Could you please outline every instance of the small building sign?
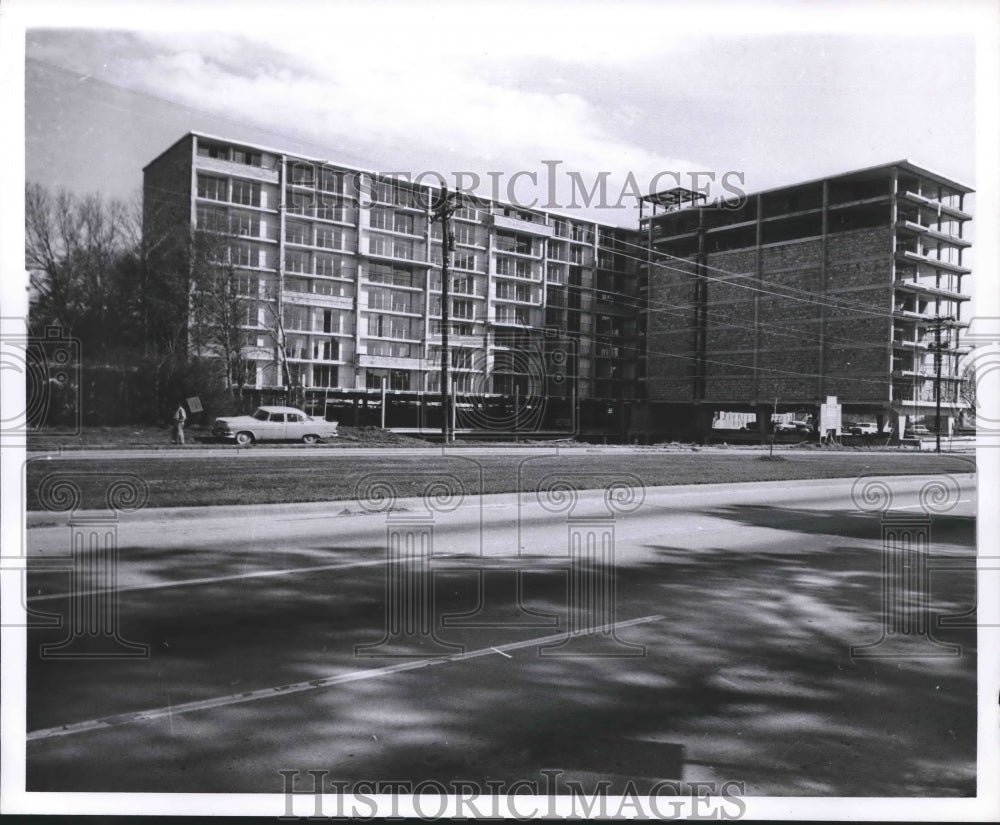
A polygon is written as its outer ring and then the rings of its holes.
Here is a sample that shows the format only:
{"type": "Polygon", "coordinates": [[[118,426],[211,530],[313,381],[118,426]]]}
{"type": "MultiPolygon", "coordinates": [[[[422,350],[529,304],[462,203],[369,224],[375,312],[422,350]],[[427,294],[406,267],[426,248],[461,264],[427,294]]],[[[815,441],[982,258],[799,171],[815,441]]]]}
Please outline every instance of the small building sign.
{"type": "Polygon", "coordinates": [[[821,404],[820,413],[820,432],[821,436],[829,435],[831,431],[834,431],[835,435],[840,436],[842,427],[842,405],[839,405],[837,396],[827,396],[826,403],[821,404]]]}
{"type": "Polygon", "coordinates": [[[188,407],[191,413],[199,413],[203,411],[203,407],[200,401],[200,397],[195,396],[187,398],[186,401],[188,407]]]}

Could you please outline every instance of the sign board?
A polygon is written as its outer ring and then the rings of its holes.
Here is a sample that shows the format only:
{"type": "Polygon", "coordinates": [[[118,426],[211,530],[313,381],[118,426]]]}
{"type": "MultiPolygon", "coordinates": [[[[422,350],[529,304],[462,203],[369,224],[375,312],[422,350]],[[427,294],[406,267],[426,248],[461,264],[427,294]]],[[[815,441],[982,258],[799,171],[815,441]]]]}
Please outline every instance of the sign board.
{"type": "Polygon", "coordinates": [[[828,396],[826,402],[820,406],[820,434],[824,435],[833,429],[837,436],[841,435],[842,421],[842,405],[838,404],[836,396],[828,396]]]}
{"type": "Polygon", "coordinates": [[[186,403],[191,413],[199,413],[203,411],[203,407],[200,401],[200,397],[195,396],[186,399],[186,403]]]}

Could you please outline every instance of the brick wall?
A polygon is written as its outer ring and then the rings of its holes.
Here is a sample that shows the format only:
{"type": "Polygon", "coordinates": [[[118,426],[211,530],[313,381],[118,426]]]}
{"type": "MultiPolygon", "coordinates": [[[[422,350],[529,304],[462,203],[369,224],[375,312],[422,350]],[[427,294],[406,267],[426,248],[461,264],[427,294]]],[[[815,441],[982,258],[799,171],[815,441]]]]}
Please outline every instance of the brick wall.
{"type": "MultiPolygon", "coordinates": [[[[843,302],[845,310],[821,306],[812,299],[822,291],[823,242],[816,238],[760,247],[761,293],[742,287],[756,284],[757,250],[751,248],[708,254],[706,272],[710,279],[707,286],[706,400],[745,403],[777,399],[782,403],[811,403],[830,393],[849,401],[880,403],[888,399],[891,323],[891,232],[889,226],[830,234],[827,241],[827,288],[825,300],[843,302]],[[782,292],[782,287],[800,290],[787,295],[768,295],[767,291],[782,292]]],[[[693,266],[670,265],[686,271],[661,274],[654,269],[650,279],[648,391],[651,401],[684,401],[693,398],[695,289],[693,266]],[[663,358],[668,353],[687,357],[663,358]],[[681,305],[667,310],[665,303],[681,305]]]]}
{"type": "Polygon", "coordinates": [[[192,138],[188,136],[175,144],[152,162],[143,171],[143,214],[144,234],[153,238],[167,227],[180,226],[187,235],[190,223],[192,194],[191,190],[192,138]]]}

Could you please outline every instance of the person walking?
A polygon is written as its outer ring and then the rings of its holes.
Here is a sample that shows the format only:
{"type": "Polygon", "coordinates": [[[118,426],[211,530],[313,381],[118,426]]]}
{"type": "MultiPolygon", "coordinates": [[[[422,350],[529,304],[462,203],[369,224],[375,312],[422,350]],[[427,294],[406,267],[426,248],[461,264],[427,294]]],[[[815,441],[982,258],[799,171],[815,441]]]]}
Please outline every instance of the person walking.
{"type": "Polygon", "coordinates": [[[173,444],[182,446],[185,444],[184,433],[184,428],[187,418],[187,414],[181,401],[173,415],[173,444]]]}

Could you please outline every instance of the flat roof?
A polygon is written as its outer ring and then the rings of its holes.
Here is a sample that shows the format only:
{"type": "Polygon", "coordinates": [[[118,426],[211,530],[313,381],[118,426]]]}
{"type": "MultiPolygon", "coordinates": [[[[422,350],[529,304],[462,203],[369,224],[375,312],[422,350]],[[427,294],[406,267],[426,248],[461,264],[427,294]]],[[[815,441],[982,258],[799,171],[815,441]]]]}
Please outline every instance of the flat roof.
{"type": "MultiPolygon", "coordinates": [[[[181,143],[194,137],[250,148],[273,154],[292,157],[309,162],[371,175],[389,180],[396,179],[405,184],[434,191],[440,191],[440,187],[427,183],[416,183],[400,178],[393,178],[400,172],[376,172],[371,169],[290,151],[254,142],[193,130],[186,133],[160,153],[142,168],[142,172],[181,143]]],[[[632,227],[573,216],[558,211],[522,206],[475,193],[461,192],[463,196],[484,204],[492,204],[541,215],[546,215],[603,228],[633,232],[638,231],[632,227]]],[[[453,188],[448,191],[458,191],[453,188]]]]}
{"type": "MultiPolygon", "coordinates": [[[[933,181],[953,190],[957,193],[966,194],[975,193],[974,189],[938,173],[904,159],[896,161],[877,165],[795,182],[766,189],[745,193],[749,196],[766,195],[830,181],[856,177],[874,176],[878,173],[886,173],[896,168],[933,181]]],[[[661,219],[666,215],[677,213],[665,212],[649,218],[651,219],[661,219]]],[[[667,190],[674,193],[677,189],[667,190]]]]}

